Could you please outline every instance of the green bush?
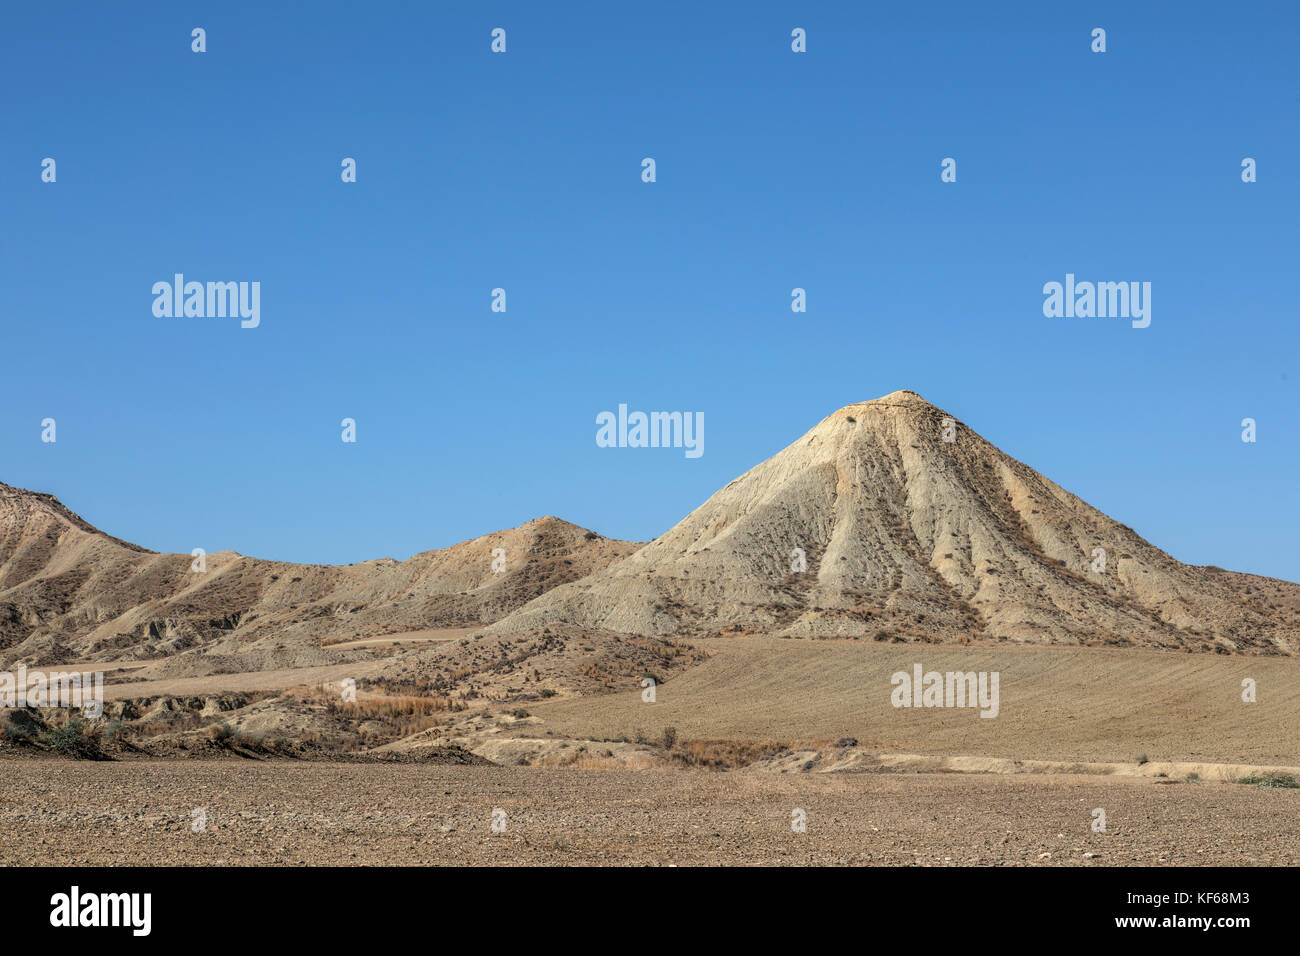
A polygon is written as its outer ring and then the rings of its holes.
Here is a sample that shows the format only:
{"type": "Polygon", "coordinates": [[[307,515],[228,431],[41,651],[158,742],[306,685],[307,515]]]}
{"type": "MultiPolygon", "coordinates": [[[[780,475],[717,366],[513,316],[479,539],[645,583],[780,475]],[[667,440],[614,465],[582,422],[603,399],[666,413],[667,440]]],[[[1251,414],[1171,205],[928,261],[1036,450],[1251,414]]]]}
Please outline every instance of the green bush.
{"type": "Polygon", "coordinates": [[[1273,788],[1300,789],[1300,782],[1293,776],[1277,772],[1260,775],[1253,775],[1238,779],[1237,783],[1273,788]]]}
{"type": "Polygon", "coordinates": [[[84,758],[95,758],[101,756],[99,745],[99,731],[77,717],[71,717],[63,727],[44,731],[38,735],[38,742],[56,752],[70,756],[84,758]]]}

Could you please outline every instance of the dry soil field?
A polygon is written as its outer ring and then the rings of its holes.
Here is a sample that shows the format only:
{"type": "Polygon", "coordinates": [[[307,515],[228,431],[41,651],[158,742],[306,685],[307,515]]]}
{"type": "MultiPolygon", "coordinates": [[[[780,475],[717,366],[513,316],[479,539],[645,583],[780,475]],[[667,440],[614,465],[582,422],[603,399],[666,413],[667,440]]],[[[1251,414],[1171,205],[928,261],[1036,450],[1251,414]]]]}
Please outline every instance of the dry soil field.
{"type": "Polygon", "coordinates": [[[861,865],[1300,865],[1300,792],[1224,784],[1159,783],[1150,779],[1044,776],[901,774],[790,775],[685,771],[597,771],[514,768],[228,762],[90,763],[33,760],[11,762],[0,777],[0,865],[60,864],[291,865],[645,864],[650,865],[850,864],[861,865]],[[1107,832],[1091,831],[1095,808],[1106,810],[1107,832]],[[806,832],[794,832],[790,823],[797,808],[806,812],[806,832]],[[204,832],[192,832],[193,810],[207,813],[204,832]],[[505,832],[491,830],[495,810],[504,810],[505,832]]]}
{"type": "Polygon", "coordinates": [[[528,706],[542,730],[562,735],[614,738],[641,733],[654,740],[670,725],[685,739],[828,741],[851,735],[865,748],[900,753],[1133,763],[1144,753],[1152,760],[1300,767],[1300,668],[1294,660],[1148,651],[1140,649],[999,647],[970,648],[762,638],[698,640],[716,656],[657,688],[655,704],[643,703],[639,692],[539,702],[528,706]],[[895,709],[890,703],[892,673],[911,670],[916,662],[933,671],[999,671],[1000,709],[997,718],[983,719],[975,709],[895,709]],[[1242,702],[1242,679],[1256,680],[1257,703],[1242,702]]]}

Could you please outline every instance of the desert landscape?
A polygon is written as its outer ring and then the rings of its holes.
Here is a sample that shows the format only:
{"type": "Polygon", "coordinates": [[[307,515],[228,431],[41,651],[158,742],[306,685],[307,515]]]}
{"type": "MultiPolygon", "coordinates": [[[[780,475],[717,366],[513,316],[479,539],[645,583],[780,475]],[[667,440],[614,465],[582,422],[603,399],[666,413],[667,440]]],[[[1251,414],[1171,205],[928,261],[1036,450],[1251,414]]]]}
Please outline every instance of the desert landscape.
{"type": "Polygon", "coordinates": [[[26,848],[79,864],[534,864],[1223,865],[1300,863],[1300,584],[1182,563],[995,446],[910,390],[841,408],[766,461],[743,473],[652,542],[615,541],[551,516],[443,549],[343,566],[288,564],[227,553],[157,554],[100,531],[51,496],[0,484],[0,671],[103,673],[102,714],[46,705],[0,709],[0,825],[24,837],[0,851],[5,866],[37,863],[26,848]],[[996,700],[982,711],[943,694],[899,706],[899,674],[996,675],[996,700]]]}

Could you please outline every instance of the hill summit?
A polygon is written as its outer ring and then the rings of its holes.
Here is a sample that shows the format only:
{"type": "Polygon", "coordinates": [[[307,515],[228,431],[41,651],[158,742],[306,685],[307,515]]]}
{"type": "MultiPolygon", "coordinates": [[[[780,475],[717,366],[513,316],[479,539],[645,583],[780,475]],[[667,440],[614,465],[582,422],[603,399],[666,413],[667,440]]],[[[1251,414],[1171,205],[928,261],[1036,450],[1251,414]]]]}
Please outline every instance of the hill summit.
{"type": "Polygon", "coordinates": [[[803,637],[861,636],[877,640],[967,641],[972,639],[1042,643],[1094,643],[1291,654],[1300,646],[1300,617],[1295,614],[1296,585],[1183,564],[1026,465],[1006,455],[970,428],[912,391],[903,390],[837,410],[779,453],[731,481],[670,530],[623,561],[539,597],[489,629],[505,633],[556,623],[642,635],[700,634],[757,631],[803,637]],[[1261,593],[1273,586],[1285,591],[1291,607],[1269,606],[1261,593]]]}

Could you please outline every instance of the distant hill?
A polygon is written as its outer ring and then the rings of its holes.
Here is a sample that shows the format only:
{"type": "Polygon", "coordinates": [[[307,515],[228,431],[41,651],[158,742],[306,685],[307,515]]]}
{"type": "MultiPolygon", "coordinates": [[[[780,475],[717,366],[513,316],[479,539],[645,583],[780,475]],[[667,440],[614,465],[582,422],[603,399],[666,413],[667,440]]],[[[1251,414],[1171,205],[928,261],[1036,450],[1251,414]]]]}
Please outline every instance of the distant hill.
{"type": "Polygon", "coordinates": [[[729,483],[674,527],[627,559],[546,593],[491,627],[506,635],[558,623],[619,633],[685,636],[748,631],[807,637],[861,636],[880,641],[988,641],[1120,645],[1289,655],[1300,649],[1300,585],[1181,563],[997,447],[912,391],[899,391],[875,400],[842,407],[781,452],[729,483]],[[797,571],[797,549],[803,550],[805,570],[797,571]]]}
{"type": "MultiPolygon", "coordinates": [[[[579,579],[633,552],[639,545],[605,538],[552,516],[443,549],[421,553],[403,562],[385,559],[344,566],[301,565],[248,558],[229,551],[206,555],[206,572],[192,571],[192,556],[154,553],[102,533],[49,496],[0,484],[0,658],[45,661],[154,659],[196,649],[230,654],[310,647],[416,629],[476,625],[494,621],[560,583],[579,579]],[[492,572],[493,551],[505,551],[505,572],[492,572]]],[[[285,655],[294,666],[313,662],[299,653],[285,655]]]]}

